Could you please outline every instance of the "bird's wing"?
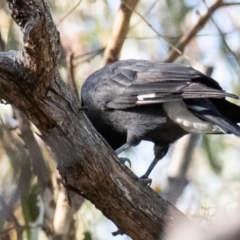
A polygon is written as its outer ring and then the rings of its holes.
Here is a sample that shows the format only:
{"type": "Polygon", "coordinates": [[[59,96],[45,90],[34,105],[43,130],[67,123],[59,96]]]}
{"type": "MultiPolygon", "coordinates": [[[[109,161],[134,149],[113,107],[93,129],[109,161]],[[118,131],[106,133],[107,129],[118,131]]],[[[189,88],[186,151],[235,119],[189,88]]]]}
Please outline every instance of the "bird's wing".
{"type": "Polygon", "coordinates": [[[134,107],[138,105],[162,103],[167,102],[185,99],[200,98],[223,98],[228,97],[237,98],[235,95],[224,92],[217,82],[194,69],[183,65],[171,63],[155,63],[143,60],[126,60],[124,61],[119,61],[107,66],[91,75],[85,82],[82,89],[82,93],[83,99],[91,99],[91,101],[97,101],[96,104],[101,105],[101,109],[125,109],[134,107]]]}
{"type": "Polygon", "coordinates": [[[211,132],[209,125],[204,123],[208,122],[214,126],[218,126],[224,132],[231,132],[240,137],[240,127],[235,123],[240,122],[240,114],[235,117],[234,111],[240,109],[237,105],[234,109],[225,99],[225,97],[238,98],[238,97],[223,90],[216,81],[194,69],[183,65],[170,63],[156,63],[142,60],[127,60],[117,62],[107,66],[91,75],[85,82],[82,89],[82,97],[85,102],[86,106],[90,106],[91,111],[96,109],[107,110],[113,109],[120,110],[124,110],[141,105],[163,103],[163,107],[167,115],[178,124],[180,119],[184,128],[185,127],[191,132],[201,132],[203,127],[205,128],[204,132],[211,132]],[[199,118],[204,121],[199,123],[199,118]],[[227,109],[231,107],[231,111],[227,109]]]}
{"type": "MultiPolygon", "coordinates": [[[[231,115],[227,116],[225,116],[220,112],[223,110],[220,105],[219,109],[211,100],[207,99],[186,99],[185,102],[189,110],[201,119],[212,124],[212,125],[217,126],[223,132],[228,133],[232,133],[239,137],[240,137],[240,127],[235,123],[239,122],[239,118],[238,118],[236,122],[235,122],[231,115]]],[[[236,111],[235,115],[239,116],[238,112],[240,111],[239,107],[230,103],[228,105],[230,109],[232,108],[236,111]]],[[[222,100],[223,106],[227,101],[222,100]]]]}

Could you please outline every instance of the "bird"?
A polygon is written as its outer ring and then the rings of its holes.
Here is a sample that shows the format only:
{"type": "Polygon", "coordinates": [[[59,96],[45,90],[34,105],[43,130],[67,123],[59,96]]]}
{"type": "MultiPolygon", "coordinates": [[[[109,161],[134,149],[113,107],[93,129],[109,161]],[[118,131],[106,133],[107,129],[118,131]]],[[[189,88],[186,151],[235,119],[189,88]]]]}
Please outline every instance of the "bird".
{"type": "Polygon", "coordinates": [[[123,60],[112,63],[93,73],[86,79],[81,88],[81,100],[86,114],[96,129],[114,150],[118,154],[130,147],[138,145],[142,140],[149,141],[154,143],[154,158],[142,178],[148,179],[151,172],[160,159],[164,157],[168,151],[170,145],[180,138],[189,133],[202,134],[233,134],[240,138],[240,128],[237,124],[240,122],[240,107],[225,99],[227,98],[239,99],[235,94],[228,93],[221,88],[218,82],[189,66],[175,63],[163,63],[131,59],[129,60],[123,60]]]}

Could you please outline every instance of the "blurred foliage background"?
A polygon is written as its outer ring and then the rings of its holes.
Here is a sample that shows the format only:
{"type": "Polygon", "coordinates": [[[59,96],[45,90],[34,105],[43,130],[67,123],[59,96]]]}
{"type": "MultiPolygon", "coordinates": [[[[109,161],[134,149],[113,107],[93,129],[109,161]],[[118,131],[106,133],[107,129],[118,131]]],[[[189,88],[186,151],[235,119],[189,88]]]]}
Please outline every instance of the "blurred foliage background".
{"type": "MultiPolygon", "coordinates": [[[[68,206],[66,194],[60,180],[53,154],[38,136],[38,130],[26,120],[20,112],[9,105],[0,104],[0,239],[94,239],[98,240],[123,239],[129,239],[126,235],[114,237],[110,234],[117,229],[115,225],[104,217],[92,204],[79,198],[77,204],[73,204],[72,209],[68,206]]],[[[240,198],[240,139],[230,135],[189,136],[185,137],[172,146],[166,157],[160,162],[151,175],[153,180],[152,188],[175,205],[189,217],[198,223],[203,224],[214,220],[217,212],[224,212],[234,208],[240,198]]],[[[101,0],[82,0],[56,1],[48,0],[54,20],[60,33],[62,50],[59,62],[59,69],[64,81],[74,81],[79,89],[86,78],[93,72],[102,67],[104,50],[110,37],[114,20],[121,1],[101,0]]],[[[211,0],[141,0],[132,16],[128,34],[121,52],[120,59],[145,59],[155,61],[165,61],[170,50],[168,42],[175,45],[183,35],[189,32],[213,3],[211,0]]],[[[182,56],[177,58],[177,62],[190,65],[197,69],[210,75],[219,82],[224,89],[240,96],[239,64],[240,56],[240,24],[239,19],[240,1],[224,1],[225,5],[214,12],[202,29],[198,31],[186,47],[182,56]]],[[[17,50],[23,48],[22,34],[12,19],[5,1],[0,0],[0,51],[17,50]]],[[[137,147],[121,154],[132,160],[132,169],[139,177],[143,174],[153,157],[152,149],[153,145],[147,142],[143,142],[137,147]]],[[[236,99],[235,103],[240,104],[236,99]]]]}

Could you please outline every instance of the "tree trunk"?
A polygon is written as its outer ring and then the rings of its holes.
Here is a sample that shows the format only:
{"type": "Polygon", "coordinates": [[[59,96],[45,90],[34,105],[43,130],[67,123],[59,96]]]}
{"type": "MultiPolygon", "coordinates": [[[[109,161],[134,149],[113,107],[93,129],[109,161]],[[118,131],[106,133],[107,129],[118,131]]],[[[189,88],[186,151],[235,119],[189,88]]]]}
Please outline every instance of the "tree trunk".
{"type": "Polygon", "coordinates": [[[59,35],[53,22],[48,6],[45,1],[35,0],[31,1],[23,0],[8,1],[12,16],[23,32],[24,48],[20,51],[0,52],[0,97],[3,101],[14,105],[26,115],[40,130],[42,139],[50,146],[58,161],[58,168],[68,188],[88,199],[110,219],[115,223],[122,233],[126,233],[134,239],[163,239],[166,225],[170,227],[175,225],[180,221],[188,221],[184,215],[155,193],[150,188],[143,185],[141,181],[125,166],[120,163],[114,152],[95,130],[90,122],[86,117],[80,103],[67,87],[60,77],[57,68],[57,63],[59,52],[59,35]]]}

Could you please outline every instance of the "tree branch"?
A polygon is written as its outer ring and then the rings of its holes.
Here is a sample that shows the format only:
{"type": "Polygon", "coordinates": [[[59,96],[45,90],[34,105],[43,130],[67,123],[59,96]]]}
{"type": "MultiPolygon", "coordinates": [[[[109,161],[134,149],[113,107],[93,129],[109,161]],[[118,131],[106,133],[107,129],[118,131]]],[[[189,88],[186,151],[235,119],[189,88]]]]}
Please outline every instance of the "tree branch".
{"type": "Polygon", "coordinates": [[[113,29],[112,34],[109,40],[104,53],[103,65],[106,65],[113,62],[117,61],[119,58],[120,52],[127,35],[129,26],[130,18],[131,20],[132,11],[136,6],[139,0],[122,0],[112,29],[113,29]]]}
{"type": "Polygon", "coordinates": [[[40,130],[42,139],[50,146],[58,161],[58,169],[63,177],[70,186],[83,196],[88,199],[118,226],[120,230],[135,239],[156,239],[164,236],[165,226],[175,226],[179,221],[187,220],[185,216],[146,186],[126,167],[120,163],[114,152],[95,130],[85,115],[78,101],[60,78],[57,68],[57,60],[59,52],[59,42],[58,33],[54,25],[46,2],[42,0],[29,1],[25,0],[8,0],[13,18],[23,31],[24,47],[21,52],[0,53],[0,97],[20,109],[40,130]]]}
{"type": "Polygon", "coordinates": [[[176,205],[178,199],[181,195],[184,189],[188,183],[189,182],[187,178],[187,171],[189,168],[190,162],[191,164],[193,150],[199,138],[199,135],[195,134],[191,134],[186,137],[176,144],[174,148],[179,147],[176,152],[174,150],[173,154],[172,161],[171,161],[168,173],[168,187],[166,193],[166,198],[171,204],[176,205]]]}
{"type": "MultiPolygon", "coordinates": [[[[189,32],[183,36],[182,37],[176,45],[175,47],[181,51],[183,52],[183,51],[186,46],[193,38],[196,34],[206,23],[212,16],[213,13],[219,8],[223,6],[223,1],[221,0],[216,0],[213,4],[213,5],[209,7],[207,12],[199,18],[198,22],[195,25],[191,30],[190,32],[189,32]]],[[[169,52],[167,59],[166,58],[165,62],[173,62],[179,55],[179,53],[173,49],[169,52]]]]}

